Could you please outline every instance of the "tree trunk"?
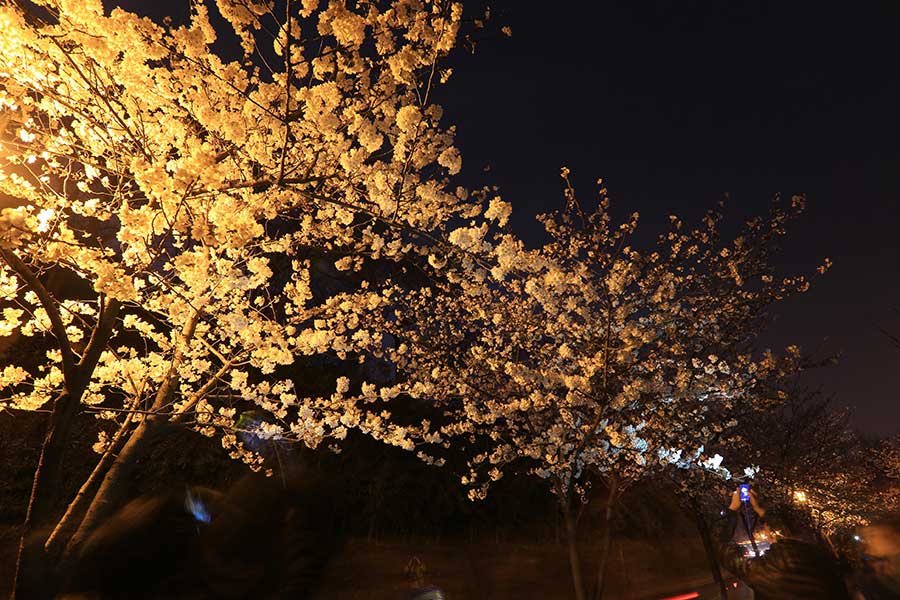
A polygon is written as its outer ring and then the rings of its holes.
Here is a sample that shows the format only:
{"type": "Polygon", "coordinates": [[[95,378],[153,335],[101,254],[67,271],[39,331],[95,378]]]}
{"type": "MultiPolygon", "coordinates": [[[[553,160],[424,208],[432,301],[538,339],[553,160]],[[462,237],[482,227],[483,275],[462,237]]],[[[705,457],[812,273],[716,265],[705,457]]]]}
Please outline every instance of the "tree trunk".
{"type": "Polygon", "coordinates": [[[66,327],[59,313],[59,303],[35,271],[12,250],[0,246],[0,260],[6,263],[37,297],[49,320],[51,331],[58,341],[65,390],[58,395],[54,401],[34,477],[18,552],[14,577],[12,597],[33,597],[25,588],[45,577],[30,573],[30,566],[23,563],[32,561],[41,562],[41,552],[34,553],[30,551],[32,532],[36,525],[44,525],[55,504],[58,493],[59,472],[64,445],[76,408],[85,385],[75,362],[75,356],[66,331],[66,327]]]}
{"type": "MultiPolygon", "coordinates": [[[[64,548],[63,544],[70,536],[74,527],[80,522],[93,489],[105,474],[117,453],[122,440],[130,426],[134,413],[129,413],[110,442],[108,447],[87,479],[80,488],[62,516],[58,521],[44,544],[44,551],[51,560],[59,558],[64,548]]],[[[136,409],[137,399],[131,407],[136,409]]]]}
{"type": "Polygon", "coordinates": [[[620,541],[619,546],[619,554],[622,573],[623,584],[622,597],[626,597],[630,598],[633,596],[630,592],[630,585],[626,562],[624,556],[623,544],[620,541]]]}
{"type": "Polygon", "coordinates": [[[690,498],[689,503],[691,512],[692,512],[706,552],[707,559],[711,574],[720,592],[720,596],[721,600],[727,600],[727,588],[721,570],[715,547],[708,524],[704,516],[700,507],[694,498],[690,498]]]}
{"type": "Polygon", "coordinates": [[[73,395],[63,392],[57,398],[50,416],[48,426],[35,472],[31,493],[19,545],[11,600],[39,598],[52,578],[50,566],[43,552],[43,539],[35,539],[32,533],[35,529],[48,524],[57,500],[63,452],[80,397],[80,393],[73,395]]]}
{"type": "Polygon", "coordinates": [[[560,498],[560,509],[563,514],[570,567],[576,600],[586,600],[586,597],[581,569],[580,559],[577,546],[577,524],[570,505],[567,498],[560,498]]]}
{"type": "Polygon", "coordinates": [[[148,415],[128,437],[127,441],[107,472],[85,513],[84,517],[65,548],[63,560],[69,559],[73,554],[101,522],[111,514],[116,505],[122,482],[131,474],[157,424],[153,417],[148,415]]]}
{"type": "Polygon", "coordinates": [[[51,294],[19,259],[13,253],[3,252],[2,256],[29,284],[41,299],[42,304],[55,325],[63,358],[66,388],[55,400],[35,473],[19,547],[13,581],[11,599],[40,598],[41,590],[46,594],[55,579],[50,563],[43,549],[45,540],[42,534],[31,534],[36,527],[46,526],[58,499],[62,458],[73,420],[88,382],[110,337],[121,307],[118,301],[112,300],[108,302],[92,333],[80,362],[74,365],[74,356],[66,338],[51,294]]]}
{"type": "Polygon", "coordinates": [[[600,552],[598,560],[597,573],[595,587],[593,595],[593,600],[601,600],[606,582],[606,572],[610,550],[612,519],[615,507],[618,497],[618,480],[615,476],[611,476],[608,483],[609,489],[604,514],[604,529],[601,541],[600,552]]]}
{"type": "Polygon", "coordinates": [[[51,518],[59,496],[59,484],[63,453],[71,426],[81,395],[81,390],[77,390],[75,394],[71,395],[63,391],[54,403],[33,481],[32,491],[25,523],[41,525],[51,518]]]}
{"type": "MultiPolygon", "coordinates": [[[[110,515],[115,506],[122,482],[130,475],[150,436],[156,429],[162,418],[156,414],[167,404],[177,387],[177,370],[181,363],[184,355],[184,350],[189,344],[193,337],[202,312],[202,307],[196,310],[184,326],[180,344],[176,346],[166,377],[156,394],[154,401],[145,417],[129,436],[123,447],[107,472],[85,513],[84,517],[69,541],[63,553],[63,562],[67,561],[104,518],[110,515]]],[[[214,380],[210,380],[204,388],[213,386],[214,380]]],[[[194,402],[203,395],[198,393],[194,398],[194,402]]],[[[222,369],[228,369],[227,364],[222,369]]]]}

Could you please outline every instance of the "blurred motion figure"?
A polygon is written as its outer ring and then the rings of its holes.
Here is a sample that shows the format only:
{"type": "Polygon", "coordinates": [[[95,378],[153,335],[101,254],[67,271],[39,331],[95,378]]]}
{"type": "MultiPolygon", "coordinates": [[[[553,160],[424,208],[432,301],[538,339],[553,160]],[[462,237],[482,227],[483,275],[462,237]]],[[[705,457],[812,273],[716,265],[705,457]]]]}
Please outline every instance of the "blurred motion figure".
{"type": "Polygon", "coordinates": [[[254,475],[245,477],[225,493],[203,487],[191,487],[184,491],[139,498],[124,506],[87,539],[70,568],[65,598],[130,599],[300,599],[310,597],[319,582],[323,569],[339,543],[331,526],[327,494],[315,486],[306,472],[294,472],[284,483],[254,475]]]}
{"type": "Polygon", "coordinates": [[[856,579],[858,589],[866,600],[900,600],[900,518],[896,517],[890,520],[860,528],[858,534],[862,552],[862,568],[856,579]]]}
{"type": "Polygon", "coordinates": [[[746,503],[742,503],[738,490],[733,493],[727,512],[728,523],[723,532],[720,553],[721,565],[753,589],[755,600],[813,600],[850,600],[850,595],[845,584],[838,560],[825,548],[820,545],[797,539],[776,535],[769,525],[760,523],[766,512],[752,490],[746,503]],[[767,542],[768,547],[764,552],[746,551],[746,545],[735,543],[734,534],[740,526],[742,504],[749,504],[757,525],[748,527],[751,539],[759,532],[759,540],[767,542]]]}

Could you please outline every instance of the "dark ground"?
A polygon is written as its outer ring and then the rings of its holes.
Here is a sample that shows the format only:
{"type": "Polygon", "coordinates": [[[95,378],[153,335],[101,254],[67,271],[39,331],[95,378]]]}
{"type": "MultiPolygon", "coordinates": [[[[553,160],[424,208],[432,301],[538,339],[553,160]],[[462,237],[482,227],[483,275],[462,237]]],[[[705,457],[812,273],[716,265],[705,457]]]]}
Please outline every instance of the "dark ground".
{"type": "MultiPolygon", "coordinates": [[[[572,594],[565,546],[546,527],[552,516],[539,525],[511,512],[535,510],[536,500],[522,497],[525,507],[515,507],[515,494],[509,494],[492,506],[480,507],[488,516],[473,525],[471,516],[448,515],[448,507],[437,511],[438,517],[450,519],[438,530],[428,524],[428,505],[435,493],[413,494],[419,513],[411,506],[394,507],[403,490],[390,490],[392,480],[408,491],[408,482],[392,470],[396,465],[374,475],[384,484],[372,488],[373,481],[367,482],[361,495],[381,497],[375,507],[347,504],[347,510],[363,516],[361,523],[346,525],[347,542],[329,562],[316,598],[374,600],[403,598],[410,585],[405,566],[416,556],[427,567],[426,581],[444,588],[450,598],[479,600],[525,598],[570,599],[572,594]],[[431,533],[419,534],[398,524],[396,514],[406,515],[431,533]],[[500,510],[506,515],[501,528],[494,525],[490,510],[500,510]],[[376,527],[373,509],[386,513],[376,527]]],[[[617,537],[613,542],[609,572],[609,598],[635,600],[708,581],[701,542],[688,526],[678,523],[664,541],[645,535],[634,538],[617,537]]],[[[0,475],[0,598],[8,595],[18,537],[30,489],[32,473],[44,431],[46,414],[0,413],[0,455],[4,460],[0,475]]],[[[189,483],[224,489],[243,476],[246,468],[228,459],[214,441],[186,432],[174,432],[153,447],[132,481],[128,497],[162,492],[189,483]]],[[[66,461],[66,476],[60,496],[60,505],[87,475],[96,457],[89,448],[95,439],[96,420],[85,416],[78,425],[66,461]]],[[[656,509],[631,505],[631,510],[652,529],[667,518],[656,509]]],[[[585,573],[593,573],[595,544],[587,527],[582,545],[585,573]]],[[[347,486],[341,494],[360,495],[359,489],[347,486]]],[[[373,465],[356,465],[358,469],[373,471],[373,465]]]]}

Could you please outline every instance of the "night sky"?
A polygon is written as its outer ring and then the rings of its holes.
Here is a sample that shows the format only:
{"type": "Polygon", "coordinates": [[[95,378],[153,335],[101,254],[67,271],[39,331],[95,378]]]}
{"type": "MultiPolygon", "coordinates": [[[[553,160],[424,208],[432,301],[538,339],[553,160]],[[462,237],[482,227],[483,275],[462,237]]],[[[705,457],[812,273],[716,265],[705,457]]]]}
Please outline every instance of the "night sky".
{"type": "Polygon", "coordinates": [[[495,21],[512,27],[512,39],[490,34],[471,57],[458,57],[443,103],[458,126],[465,168],[473,182],[497,184],[516,210],[514,227],[529,240],[541,239],[532,215],[561,205],[560,165],[571,167],[580,196],[587,198],[596,190],[595,179],[603,177],[618,216],[640,211],[645,239],[653,239],[671,213],[695,220],[727,191],[731,198],[726,214],[737,225],[747,215],[765,212],[773,194],[807,193],[807,212],[789,233],[781,268],[810,273],[827,255],[835,266],[807,292],[779,308],[764,342],[776,347],[796,342],[817,356],[841,354],[839,365],[808,374],[804,381],[854,408],[856,426],[870,434],[900,434],[900,352],[879,331],[879,327],[900,333],[900,284],[896,275],[900,252],[900,86],[896,59],[900,56],[900,3],[852,4],[677,0],[650,2],[621,1],[552,3],[556,8],[537,10],[524,1],[494,4],[495,21]]]}
{"type": "MultiPolygon", "coordinates": [[[[900,333],[900,290],[895,263],[900,256],[900,90],[897,62],[900,51],[900,3],[823,3],[693,0],[530,3],[509,0],[493,4],[493,18],[472,56],[462,50],[451,60],[455,73],[439,95],[449,120],[459,126],[458,141],[464,156],[463,184],[477,186],[494,183],[514,206],[513,228],[533,245],[542,240],[533,215],[561,206],[560,165],[571,167],[580,196],[590,197],[600,176],[610,191],[615,215],[642,213],[639,235],[651,241],[672,213],[696,220],[728,191],[731,201],[726,213],[736,227],[744,217],[765,212],[773,194],[807,193],[807,212],[790,232],[781,268],[809,273],[828,256],[835,266],[806,293],[779,307],[764,341],[774,347],[796,342],[817,356],[841,354],[839,365],[809,373],[805,382],[835,396],[836,402],[854,407],[856,426],[871,434],[900,434],[900,352],[878,331],[880,327],[900,333]],[[498,33],[502,24],[512,27],[511,39],[498,33]]],[[[150,4],[131,0],[116,4],[176,17],[186,14],[186,0],[150,4]]],[[[467,12],[474,17],[480,8],[466,3],[467,12]]]]}

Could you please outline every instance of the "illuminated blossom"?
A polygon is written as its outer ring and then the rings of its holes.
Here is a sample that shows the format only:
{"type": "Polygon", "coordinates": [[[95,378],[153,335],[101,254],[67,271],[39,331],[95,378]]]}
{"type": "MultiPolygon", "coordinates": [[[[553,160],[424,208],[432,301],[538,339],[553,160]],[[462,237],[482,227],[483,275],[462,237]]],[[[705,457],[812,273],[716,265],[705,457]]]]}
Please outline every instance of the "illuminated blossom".
{"type": "Polygon", "coordinates": [[[463,13],[459,4],[444,0],[410,4],[407,0],[357,4],[335,0],[294,3],[286,20],[262,0],[213,0],[193,3],[191,20],[183,25],[161,24],[119,8],[107,12],[99,0],[72,1],[38,0],[55,18],[45,23],[14,2],[0,5],[0,117],[3,152],[0,162],[0,194],[14,202],[0,213],[0,336],[29,335],[52,350],[36,365],[6,366],[0,372],[1,408],[37,409],[55,397],[79,404],[108,423],[94,450],[117,452],[135,431],[133,423],[179,422],[205,435],[218,435],[230,455],[260,470],[264,458],[235,434],[252,430],[258,439],[298,441],[312,446],[347,436],[348,426],[409,451],[422,427],[396,427],[390,415],[370,408],[373,398],[391,399],[400,393],[370,382],[359,397],[346,379],[334,382],[333,393],[295,389],[287,370],[300,357],[320,354],[364,362],[367,345],[381,349],[382,332],[362,325],[360,314],[386,306],[390,299],[362,283],[359,272],[375,263],[446,254],[448,224],[476,217],[484,207],[449,184],[462,162],[443,112],[423,90],[440,85],[438,64],[454,46],[463,13]],[[59,264],[70,288],[47,293],[38,274],[59,264]],[[241,40],[240,56],[219,54],[220,19],[241,40]],[[315,274],[339,269],[346,274],[335,288],[316,289],[315,274]],[[251,408],[262,415],[251,429],[239,420],[251,408]],[[76,304],[64,297],[75,286],[86,298],[76,304]],[[315,44],[301,40],[318,31],[315,44]]]}

